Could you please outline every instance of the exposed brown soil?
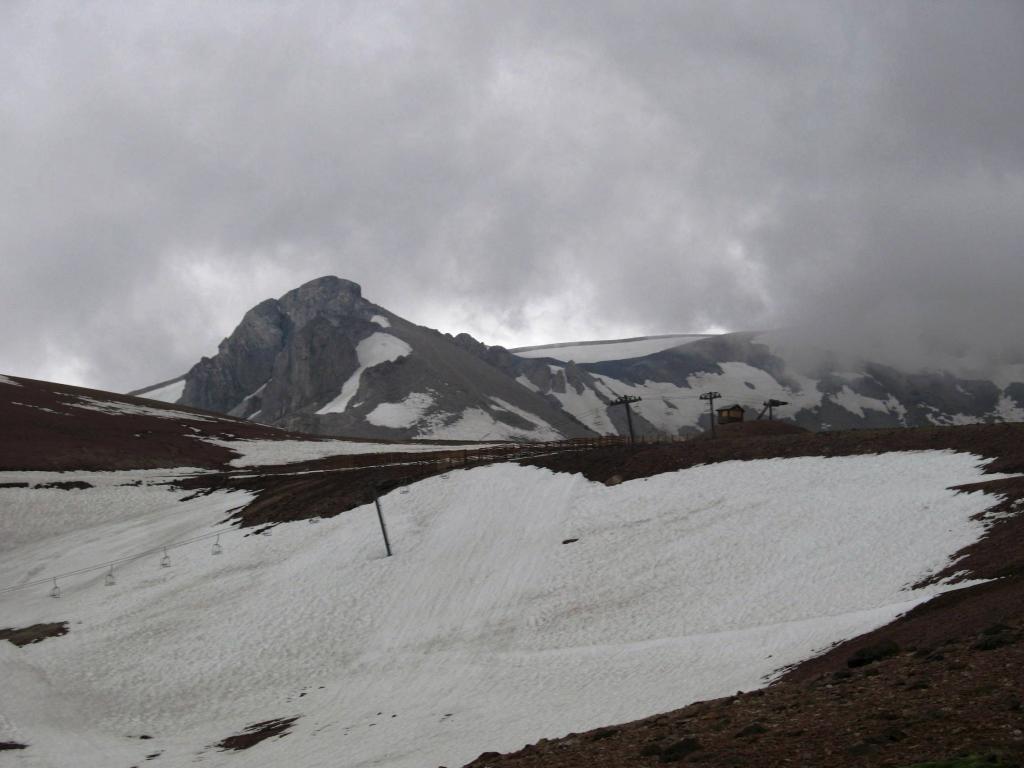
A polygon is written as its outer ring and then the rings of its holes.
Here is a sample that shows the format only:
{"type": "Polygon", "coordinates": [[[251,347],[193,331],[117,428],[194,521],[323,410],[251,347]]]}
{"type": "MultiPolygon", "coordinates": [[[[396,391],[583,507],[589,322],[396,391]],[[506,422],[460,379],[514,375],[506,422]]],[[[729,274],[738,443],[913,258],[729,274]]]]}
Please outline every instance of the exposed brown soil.
{"type": "MultiPolygon", "coordinates": [[[[696,705],[635,722],[542,742],[506,756],[488,754],[473,762],[472,766],[540,766],[559,768],[651,766],[669,762],[701,763],[712,766],[906,766],[963,754],[1002,754],[1008,766],[1024,759],[1024,543],[1024,478],[980,482],[957,490],[992,494],[994,506],[984,514],[992,520],[988,536],[957,554],[954,564],[934,579],[957,575],[993,580],[946,593],[914,609],[888,626],[836,646],[788,671],[769,688],[696,705]]],[[[582,456],[562,455],[531,462],[558,471],[580,472],[592,480],[614,483],[704,463],[772,457],[857,455],[901,450],[950,449],[987,457],[986,472],[1024,473],[1024,424],[943,428],[765,436],[746,434],[741,438],[700,439],[677,445],[597,450],[582,456]]]]}
{"type": "Polygon", "coordinates": [[[224,739],[214,746],[222,750],[231,750],[238,751],[247,749],[267,739],[275,737],[282,737],[290,732],[291,726],[297,721],[297,717],[272,720],[254,724],[248,727],[241,733],[224,739]]]}
{"type": "Polygon", "coordinates": [[[676,711],[622,725],[540,742],[510,755],[482,757],[469,765],[482,766],[566,768],[621,768],[679,762],[718,766],[813,766],[823,768],[846,766],[907,766],[964,753],[999,753],[1013,760],[1024,758],[1024,713],[1021,709],[1021,671],[1024,662],[1019,622],[1005,629],[994,627],[992,634],[961,636],[937,648],[907,648],[883,660],[799,681],[785,680],[763,690],[695,704],[676,711]]]}
{"type": "Polygon", "coordinates": [[[710,434],[699,435],[696,439],[710,439],[740,437],[767,436],[790,434],[808,434],[808,430],[791,423],[783,421],[754,420],[720,425],[716,425],[716,436],[712,438],[710,434]]]}
{"type": "Polygon", "coordinates": [[[22,628],[14,628],[0,629],[0,640],[7,640],[19,647],[38,642],[53,637],[64,636],[68,631],[68,622],[63,622],[37,624],[22,628]]]}
{"type": "Polygon", "coordinates": [[[58,481],[49,483],[37,484],[32,488],[39,489],[81,490],[92,488],[92,484],[84,481],[58,481]]]}
{"type": "MultiPolygon", "coordinates": [[[[83,471],[186,467],[225,469],[238,454],[224,446],[211,444],[202,437],[226,441],[255,439],[268,440],[300,439],[308,441],[330,439],[292,432],[183,406],[166,404],[136,397],[10,376],[18,386],[0,383],[0,422],[5,430],[0,445],[0,470],[18,470],[83,471]],[[144,414],[112,413],[77,406],[90,405],[83,397],[111,404],[133,405],[187,416],[167,418],[144,414]]],[[[338,457],[335,466],[358,466],[359,461],[372,462],[365,454],[361,457],[338,457]]],[[[73,488],[66,484],[55,484],[51,487],[73,488]]],[[[352,442],[368,442],[353,437],[352,442]]],[[[383,439],[369,442],[386,443],[383,439]]]]}
{"type": "Polygon", "coordinates": [[[613,477],[629,480],[702,464],[725,461],[806,456],[841,456],[917,450],[952,450],[977,454],[990,459],[986,467],[988,472],[1024,473],[1024,424],[995,424],[965,426],[904,429],[854,430],[841,432],[780,434],[731,436],[724,434],[716,439],[699,438],[679,443],[608,447],[595,449],[584,454],[565,454],[536,460],[529,463],[556,471],[579,472],[591,480],[606,482],[613,477]]]}
{"type": "Polygon", "coordinates": [[[4,436],[0,444],[0,470],[107,470],[180,467],[220,468],[236,456],[228,449],[195,438],[204,436],[222,439],[282,439],[296,436],[270,427],[212,414],[181,406],[171,406],[140,398],[10,376],[20,387],[0,383],[0,421],[4,426],[4,436]],[[202,420],[153,417],[149,415],[115,414],[74,406],[83,404],[82,398],[195,414],[202,420]]]}
{"type": "Polygon", "coordinates": [[[413,453],[390,453],[338,456],[302,463],[198,476],[181,480],[177,485],[197,493],[208,493],[217,490],[246,490],[256,494],[257,499],[234,513],[233,518],[244,527],[273,525],[284,522],[315,518],[328,518],[373,501],[375,495],[382,496],[394,490],[434,475],[532,454],[571,449],[570,443],[559,446],[540,445],[526,448],[495,447],[466,450],[413,453]]]}

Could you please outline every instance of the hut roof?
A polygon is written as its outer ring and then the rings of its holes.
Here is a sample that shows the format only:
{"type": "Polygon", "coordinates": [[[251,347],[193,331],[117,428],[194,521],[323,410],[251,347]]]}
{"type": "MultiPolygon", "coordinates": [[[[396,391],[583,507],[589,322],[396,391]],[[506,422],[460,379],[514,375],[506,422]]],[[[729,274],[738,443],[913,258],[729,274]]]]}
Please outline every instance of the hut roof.
{"type": "Polygon", "coordinates": [[[734,404],[732,405],[726,406],[716,409],[717,412],[729,411],[734,410],[744,411],[745,413],[745,408],[738,404],[734,404]]]}

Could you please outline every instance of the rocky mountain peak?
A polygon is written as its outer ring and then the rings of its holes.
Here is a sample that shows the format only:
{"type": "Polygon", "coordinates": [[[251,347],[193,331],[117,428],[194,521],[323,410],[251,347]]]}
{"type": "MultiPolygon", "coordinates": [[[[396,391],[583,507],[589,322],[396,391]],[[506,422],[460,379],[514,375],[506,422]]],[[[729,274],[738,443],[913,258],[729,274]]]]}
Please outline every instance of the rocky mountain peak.
{"type": "Polygon", "coordinates": [[[334,276],[325,276],[308,282],[287,293],[278,300],[282,312],[289,317],[296,328],[302,328],[315,317],[323,316],[337,326],[342,319],[356,316],[368,319],[365,315],[378,309],[375,305],[363,299],[360,284],[334,276]]]}

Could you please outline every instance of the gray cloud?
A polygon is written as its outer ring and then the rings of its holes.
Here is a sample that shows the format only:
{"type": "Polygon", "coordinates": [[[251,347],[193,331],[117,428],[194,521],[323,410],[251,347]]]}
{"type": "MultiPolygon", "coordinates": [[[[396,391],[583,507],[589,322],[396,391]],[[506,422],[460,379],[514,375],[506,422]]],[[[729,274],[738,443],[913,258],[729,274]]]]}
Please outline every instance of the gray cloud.
{"type": "Polygon", "coordinates": [[[483,3],[167,4],[5,4],[0,11],[0,248],[2,256],[0,370],[124,390],[180,373],[227,334],[248,306],[320,274],[333,273],[361,282],[368,297],[416,321],[502,343],[682,330],[793,327],[812,343],[926,366],[952,351],[976,369],[1019,342],[1015,324],[1024,282],[1024,94],[1024,7],[1014,2],[496,2],[483,3]]]}

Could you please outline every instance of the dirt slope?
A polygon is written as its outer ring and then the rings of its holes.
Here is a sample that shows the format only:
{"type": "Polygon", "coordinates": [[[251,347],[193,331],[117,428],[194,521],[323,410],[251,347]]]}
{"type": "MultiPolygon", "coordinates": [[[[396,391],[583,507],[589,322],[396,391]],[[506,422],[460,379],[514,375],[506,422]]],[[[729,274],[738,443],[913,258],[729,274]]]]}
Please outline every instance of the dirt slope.
{"type": "Polygon", "coordinates": [[[282,439],[294,436],[280,430],[181,406],[171,406],[141,398],[23,378],[6,377],[7,382],[0,381],[0,422],[3,434],[0,443],[0,470],[102,470],[156,468],[187,466],[208,468],[223,466],[235,456],[229,449],[197,439],[203,437],[226,439],[282,439]]]}

